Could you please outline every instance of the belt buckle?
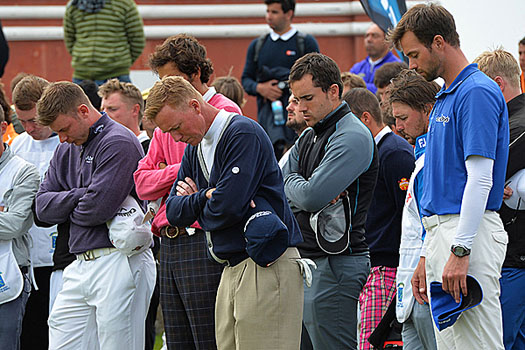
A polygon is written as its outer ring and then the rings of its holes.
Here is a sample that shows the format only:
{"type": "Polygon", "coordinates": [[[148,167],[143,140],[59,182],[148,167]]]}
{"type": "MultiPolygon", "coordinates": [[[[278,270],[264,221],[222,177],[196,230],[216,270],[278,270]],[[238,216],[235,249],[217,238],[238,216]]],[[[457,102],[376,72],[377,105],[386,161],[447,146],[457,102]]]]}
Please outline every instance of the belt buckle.
{"type": "Polygon", "coordinates": [[[179,228],[177,227],[170,226],[166,226],[165,231],[166,238],[167,237],[171,239],[176,238],[179,234],[179,228]],[[170,233],[170,229],[173,228],[175,229],[175,233],[173,234],[170,233]]]}
{"type": "Polygon", "coordinates": [[[89,250],[87,251],[82,253],[83,259],[84,261],[88,261],[95,260],[96,258],[93,250],[89,250]]]}

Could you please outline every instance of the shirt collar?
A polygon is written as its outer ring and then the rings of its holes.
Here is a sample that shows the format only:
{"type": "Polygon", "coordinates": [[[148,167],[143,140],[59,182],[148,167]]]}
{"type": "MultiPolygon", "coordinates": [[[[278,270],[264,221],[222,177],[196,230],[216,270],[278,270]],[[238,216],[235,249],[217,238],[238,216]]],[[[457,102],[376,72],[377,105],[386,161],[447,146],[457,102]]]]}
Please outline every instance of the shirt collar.
{"type": "Polygon", "coordinates": [[[215,87],[211,86],[213,87],[209,87],[209,88],[203,96],[203,98],[205,102],[209,102],[210,99],[217,93],[215,87]]]}
{"type": "Polygon", "coordinates": [[[446,94],[453,93],[463,82],[467,78],[472,74],[478,71],[478,65],[475,63],[466,66],[454,80],[448,88],[444,85],[443,86],[441,90],[437,93],[436,97],[439,98],[442,94],[446,94]]]}
{"type": "Polygon", "coordinates": [[[279,39],[284,40],[282,41],[287,41],[296,34],[297,30],[296,28],[292,26],[290,30],[285,33],[281,35],[277,34],[276,32],[272,30],[270,33],[270,38],[273,40],[271,41],[276,41],[279,39]]]}
{"type": "Polygon", "coordinates": [[[227,118],[230,113],[224,110],[220,110],[219,112],[214,119],[210,127],[206,133],[203,138],[203,141],[208,142],[209,142],[213,141],[217,133],[219,133],[222,129],[222,127],[227,118]]]}
{"type": "Polygon", "coordinates": [[[374,138],[374,140],[376,144],[377,145],[385,135],[393,131],[391,129],[389,126],[385,126],[374,138]]]}
{"type": "Polygon", "coordinates": [[[101,112],[101,117],[91,126],[90,125],[88,139],[82,144],[82,148],[83,147],[87,146],[92,139],[103,131],[106,125],[109,121],[110,119],[105,112],[101,112]]]}
{"type": "Polygon", "coordinates": [[[379,59],[374,61],[369,57],[368,56],[368,61],[371,66],[374,66],[380,63],[385,60],[390,52],[390,50],[386,55],[379,59]]]}

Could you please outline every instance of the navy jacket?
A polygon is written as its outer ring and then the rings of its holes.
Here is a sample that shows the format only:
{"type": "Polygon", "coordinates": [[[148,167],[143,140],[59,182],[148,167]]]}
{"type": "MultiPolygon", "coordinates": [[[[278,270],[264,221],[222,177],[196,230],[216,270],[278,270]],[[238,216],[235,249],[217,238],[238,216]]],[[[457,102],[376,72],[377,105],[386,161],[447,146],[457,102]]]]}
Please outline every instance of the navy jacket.
{"type": "Polygon", "coordinates": [[[186,147],[177,179],[192,178],[200,191],[188,196],[177,196],[175,186],[172,190],[166,203],[166,216],[171,225],[182,227],[191,225],[196,219],[207,234],[209,252],[216,261],[233,266],[247,258],[246,243],[243,232],[245,224],[249,216],[250,201],[256,197],[263,197],[272,207],[277,215],[287,227],[289,232],[288,241],[290,248],[303,241],[299,228],[285,197],[282,174],[274,155],[272,144],[263,129],[251,119],[237,115],[233,117],[217,145],[215,152],[213,166],[210,173],[209,184],[205,178],[200,166],[197,153],[198,148],[190,145],[186,147]],[[216,188],[210,200],[206,199],[206,191],[211,188],[216,188]]]}
{"type": "Polygon", "coordinates": [[[399,265],[399,250],[401,234],[401,218],[409,180],[415,165],[414,149],[407,141],[391,132],[382,137],[377,146],[379,159],[379,170],[377,182],[366,222],[366,240],[370,250],[371,266],[385,266],[395,268],[399,265]]]}

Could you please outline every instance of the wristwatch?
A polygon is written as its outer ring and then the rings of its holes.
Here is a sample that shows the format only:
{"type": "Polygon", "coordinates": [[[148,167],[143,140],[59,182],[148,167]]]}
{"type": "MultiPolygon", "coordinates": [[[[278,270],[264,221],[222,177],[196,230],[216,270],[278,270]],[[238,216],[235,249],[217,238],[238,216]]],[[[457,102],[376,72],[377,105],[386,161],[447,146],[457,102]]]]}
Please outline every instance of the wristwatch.
{"type": "Polygon", "coordinates": [[[463,257],[471,254],[471,249],[469,249],[462,245],[452,245],[451,247],[451,251],[455,256],[459,257],[463,257]]]}

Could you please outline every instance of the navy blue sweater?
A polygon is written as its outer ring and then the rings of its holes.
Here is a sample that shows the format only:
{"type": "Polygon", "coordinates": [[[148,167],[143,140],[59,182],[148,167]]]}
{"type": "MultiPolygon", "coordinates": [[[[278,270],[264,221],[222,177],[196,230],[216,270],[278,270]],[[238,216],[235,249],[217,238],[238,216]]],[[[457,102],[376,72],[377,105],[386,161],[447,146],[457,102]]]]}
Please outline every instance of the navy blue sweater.
{"type": "Polygon", "coordinates": [[[366,240],[369,246],[372,266],[384,266],[396,268],[399,264],[399,251],[401,232],[401,218],[409,180],[415,165],[414,148],[405,140],[391,132],[383,136],[378,145],[379,167],[378,177],[366,223],[366,240]]]}
{"type": "Polygon", "coordinates": [[[203,229],[210,232],[208,239],[208,246],[212,255],[226,261],[232,266],[247,258],[246,247],[243,231],[248,215],[250,201],[257,196],[265,198],[289,230],[289,246],[292,247],[303,241],[300,230],[285,197],[282,175],[274,155],[273,148],[268,137],[262,128],[253,120],[240,116],[234,116],[216,147],[213,165],[208,183],[202,173],[197,154],[198,148],[190,145],[186,147],[177,180],[189,177],[195,181],[200,191],[188,196],[177,196],[174,186],[166,203],[166,216],[171,225],[182,227],[191,225],[196,219],[203,229]],[[216,187],[210,200],[206,199],[206,190],[216,187]]]}

